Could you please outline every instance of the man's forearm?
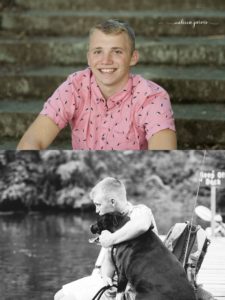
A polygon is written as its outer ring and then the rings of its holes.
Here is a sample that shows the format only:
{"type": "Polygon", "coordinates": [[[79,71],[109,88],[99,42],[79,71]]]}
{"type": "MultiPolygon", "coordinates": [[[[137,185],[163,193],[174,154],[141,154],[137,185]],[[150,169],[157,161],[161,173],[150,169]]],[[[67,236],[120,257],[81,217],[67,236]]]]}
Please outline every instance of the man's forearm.
{"type": "Polygon", "coordinates": [[[60,130],[58,126],[49,118],[47,116],[39,115],[38,116],[25,133],[21,139],[17,147],[17,150],[42,150],[47,148],[53,141],[59,132],[60,130]]]}
{"type": "Polygon", "coordinates": [[[103,277],[107,277],[112,278],[114,274],[115,270],[115,267],[113,261],[112,263],[111,254],[111,248],[107,248],[105,254],[104,259],[101,266],[101,273],[103,277]]]}
{"type": "Polygon", "coordinates": [[[177,148],[177,143],[176,132],[170,129],[164,129],[154,134],[148,142],[148,149],[151,150],[176,150],[177,148]]]}
{"type": "Polygon", "coordinates": [[[123,227],[112,234],[113,244],[117,244],[137,237],[142,234],[148,230],[151,224],[151,222],[147,222],[145,223],[141,222],[138,224],[131,221],[128,221],[123,227]]]}
{"type": "Polygon", "coordinates": [[[18,145],[17,146],[17,150],[42,150],[41,146],[40,145],[40,144],[32,142],[30,142],[27,140],[26,139],[24,136],[20,141],[18,145]]]}

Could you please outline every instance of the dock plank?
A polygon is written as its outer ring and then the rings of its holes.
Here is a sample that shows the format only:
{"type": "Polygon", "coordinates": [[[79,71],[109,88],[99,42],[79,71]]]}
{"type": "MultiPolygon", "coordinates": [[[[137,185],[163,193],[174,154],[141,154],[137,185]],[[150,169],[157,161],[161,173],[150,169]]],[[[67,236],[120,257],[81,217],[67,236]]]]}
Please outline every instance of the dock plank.
{"type": "Polygon", "coordinates": [[[198,276],[197,280],[198,284],[202,284],[204,289],[208,291],[213,294],[216,299],[225,300],[225,237],[217,237],[212,239],[211,238],[211,243],[208,248],[206,255],[200,270],[198,276]]]}

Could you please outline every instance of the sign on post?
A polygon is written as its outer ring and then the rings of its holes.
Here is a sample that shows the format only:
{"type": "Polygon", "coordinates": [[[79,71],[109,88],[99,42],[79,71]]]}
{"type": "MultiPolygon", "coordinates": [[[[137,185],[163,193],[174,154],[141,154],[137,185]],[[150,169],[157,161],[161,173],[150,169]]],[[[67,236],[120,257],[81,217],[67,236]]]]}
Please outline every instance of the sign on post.
{"type": "Polygon", "coordinates": [[[216,187],[221,186],[225,186],[225,171],[218,171],[212,170],[210,171],[201,171],[200,174],[200,182],[205,185],[211,187],[211,213],[212,211],[211,223],[212,237],[214,237],[215,233],[215,224],[216,204],[216,187]]]}
{"type": "Polygon", "coordinates": [[[224,185],[225,187],[225,171],[217,171],[211,170],[213,171],[201,171],[200,174],[200,182],[204,182],[202,183],[208,186],[219,186],[224,185]]]}

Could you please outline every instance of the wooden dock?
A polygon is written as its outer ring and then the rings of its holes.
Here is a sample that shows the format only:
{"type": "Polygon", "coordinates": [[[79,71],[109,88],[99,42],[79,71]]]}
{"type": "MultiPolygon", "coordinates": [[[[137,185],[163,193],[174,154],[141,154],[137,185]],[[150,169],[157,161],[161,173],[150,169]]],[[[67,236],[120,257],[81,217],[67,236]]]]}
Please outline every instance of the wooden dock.
{"type": "Polygon", "coordinates": [[[203,284],[203,288],[213,294],[216,299],[221,300],[225,300],[225,237],[217,237],[212,239],[211,238],[211,243],[208,248],[206,255],[198,275],[197,281],[199,284],[203,284]]]}

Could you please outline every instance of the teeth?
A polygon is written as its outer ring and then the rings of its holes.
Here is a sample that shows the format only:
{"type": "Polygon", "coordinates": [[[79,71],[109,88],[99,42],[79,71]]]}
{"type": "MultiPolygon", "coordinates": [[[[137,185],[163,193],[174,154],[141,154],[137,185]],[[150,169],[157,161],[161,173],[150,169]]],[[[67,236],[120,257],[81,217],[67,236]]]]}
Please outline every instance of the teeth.
{"type": "Polygon", "coordinates": [[[114,72],[114,69],[100,69],[101,72],[106,73],[110,73],[114,72]]]}

